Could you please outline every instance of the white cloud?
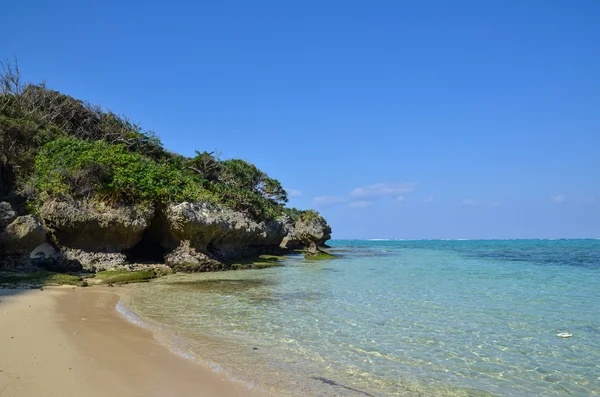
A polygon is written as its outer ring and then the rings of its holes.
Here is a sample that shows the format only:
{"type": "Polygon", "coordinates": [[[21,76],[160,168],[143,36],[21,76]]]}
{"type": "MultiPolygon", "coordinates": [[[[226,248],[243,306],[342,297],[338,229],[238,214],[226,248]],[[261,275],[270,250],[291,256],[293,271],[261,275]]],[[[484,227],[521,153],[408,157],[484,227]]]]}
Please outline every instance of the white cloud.
{"type": "Polygon", "coordinates": [[[401,203],[404,202],[405,198],[404,196],[398,196],[396,199],[397,201],[401,203]]]}
{"type": "Polygon", "coordinates": [[[556,195],[554,196],[550,196],[550,200],[554,203],[558,204],[562,203],[566,201],[566,197],[563,195],[556,195]]]}
{"type": "Polygon", "coordinates": [[[322,207],[331,207],[337,205],[342,204],[348,201],[345,197],[335,196],[318,196],[320,197],[315,197],[313,200],[313,204],[322,207]]]}
{"type": "Polygon", "coordinates": [[[380,183],[376,184],[360,187],[353,190],[350,194],[351,197],[360,198],[375,198],[389,196],[401,196],[415,190],[415,185],[408,183],[380,183]]]}
{"type": "Polygon", "coordinates": [[[430,196],[426,198],[424,202],[426,203],[430,203],[434,202],[434,197],[435,196],[431,195],[430,196]]]}
{"type": "Polygon", "coordinates": [[[364,208],[370,207],[373,203],[372,201],[357,201],[350,203],[350,207],[359,209],[364,208]]]}
{"type": "Polygon", "coordinates": [[[493,201],[494,202],[489,202],[488,205],[488,207],[498,207],[500,205],[499,202],[493,201]]]}
{"type": "Polygon", "coordinates": [[[478,204],[477,201],[476,201],[472,199],[463,199],[461,203],[462,205],[467,206],[474,206],[478,204]]]}
{"type": "Polygon", "coordinates": [[[299,197],[303,194],[302,193],[300,190],[292,189],[286,189],[287,192],[289,197],[299,197]]]}

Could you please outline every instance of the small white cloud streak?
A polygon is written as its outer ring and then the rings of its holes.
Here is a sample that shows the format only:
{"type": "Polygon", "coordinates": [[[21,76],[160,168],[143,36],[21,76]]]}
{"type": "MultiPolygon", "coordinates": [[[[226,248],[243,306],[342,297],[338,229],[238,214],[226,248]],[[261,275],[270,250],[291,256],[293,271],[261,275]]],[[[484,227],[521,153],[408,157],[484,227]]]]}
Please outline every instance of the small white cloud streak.
{"type": "Polygon", "coordinates": [[[566,197],[563,195],[553,195],[555,196],[550,196],[550,200],[554,203],[556,204],[560,204],[566,201],[566,197]]]}
{"type": "Polygon", "coordinates": [[[426,203],[430,203],[434,202],[434,197],[435,196],[431,195],[430,196],[426,198],[424,202],[426,203]]]}
{"type": "Polygon", "coordinates": [[[345,197],[335,196],[318,196],[320,197],[315,197],[312,202],[315,205],[323,207],[331,207],[337,205],[342,204],[348,201],[345,197]]]}
{"type": "Polygon", "coordinates": [[[288,196],[291,197],[299,197],[303,194],[302,193],[300,190],[292,189],[287,189],[288,196]]]}
{"type": "Polygon", "coordinates": [[[464,199],[461,201],[461,205],[466,206],[483,206],[487,207],[492,208],[500,206],[500,203],[496,201],[485,202],[481,202],[473,199],[464,199]]]}
{"type": "Polygon", "coordinates": [[[374,203],[371,201],[357,201],[350,203],[350,207],[357,209],[360,209],[369,207],[374,203]]]}
{"type": "Polygon", "coordinates": [[[360,187],[353,190],[350,194],[351,197],[358,198],[373,198],[391,196],[398,196],[409,193],[415,190],[415,185],[410,183],[379,183],[377,184],[360,187]]]}
{"type": "Polygon", "coordinates": [[[405,197],[403,196],[399,196],[396,198],[396,202],[397,201],[401,203],[405,201],[405,197]]]}

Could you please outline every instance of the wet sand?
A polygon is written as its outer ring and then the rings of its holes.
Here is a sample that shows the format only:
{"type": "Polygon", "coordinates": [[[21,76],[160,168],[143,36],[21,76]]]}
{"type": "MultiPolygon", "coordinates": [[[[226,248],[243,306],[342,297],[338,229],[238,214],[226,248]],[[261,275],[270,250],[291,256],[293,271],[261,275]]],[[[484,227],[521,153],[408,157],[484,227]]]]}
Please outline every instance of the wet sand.
{"type": "Polygon", "coordinates": [[[228,380],[222,373],[212,371],[209,367],[177,356],[156,341],[150,332],[126,321],[115,310],[118,297],[111,288],[103,287],[84,288],[57,287],[41,290],[0,290],[0,396],[13,397],[58,396],[62,397],[131,396],[165,396],[174,397],[201,396],[262,397],[271,395],[264,391],[248,389],[245,385],[228,380]]]}

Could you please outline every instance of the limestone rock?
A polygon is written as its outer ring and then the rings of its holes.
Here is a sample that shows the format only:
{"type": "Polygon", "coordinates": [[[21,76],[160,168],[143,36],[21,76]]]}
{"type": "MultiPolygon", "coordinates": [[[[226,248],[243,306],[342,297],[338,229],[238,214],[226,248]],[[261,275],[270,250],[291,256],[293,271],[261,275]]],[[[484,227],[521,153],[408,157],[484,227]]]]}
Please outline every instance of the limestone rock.
{"type": "Polygon", "coordinates": [[[57,253],[55,249],[50,244],[46,243],[42,243],[31,251],[30,256],[29,254],[30,259],[40,259],[49,258],[53,257],[57,253]]]}
{"type": "Polygon", "coordinates": [[[47,231],[43,226],[38,218],[32,215],[28,215],[15,218],[6,228],[0,236],[4,250],[8,254],[27,254],[41,243],[45,242],[47,231]]]}
{"type": "Polygon", "coordinates": [[[326,241],[331,238],[331,228],[327,223],[324,218],[319,215],[308,220],[303,220],[302,218],[296,222],[294,237],[308,246],[314,243],[315,245],[320,246],[324,245],[326,241]]]}
{"type": "Polygon", "coordinates": [[[312,242],[307,246],[306,251],[306,256],[316,256],[319,254],[319,250],[317,246],[314,242],[312,242]]]}
{"type": "Polygon", "coordinates": [[[306,247],[306,256],[314,256],[319,254],[319,247],[325,246],[325,242],[331,238],[331,228],[322,216],[319,215],[308,218],[302,218],[298,219],[281,243],[281,247],[291,249],[306,247]]]}
{"type": "Polygon", "coordinates": [[[11,205],[7,202],[0,202],[0,232],[8,225],[14,221],[18,214],[13,209],[11,205]]]}
{"type": "Polygon", "coordinates": [[[123,206],[113,207],[100,203],[93,202],[79,203],[53,200],[45,203],[40,210],[41,217],[46,225],[50,228],[59,245],[89,253],[119,253],[132,247],[139,242],[145,229],[149,226],[154,214],[154,208],[150,207],[123,206]]]}
{"type": "Polygon", "coordinates": [[[103,252],[87,251],[66,247],[60,247],[60,253],[55,257],[57,264],[56,263],[57,268],[61,268],[70,271],[84,269],[90,271],[94,271],[111,270],[117,266],[124,265],[127,261],[126,255],[120,252],[103,252]]]}
{"type": "Polygon", "coordinates": [[[165,256],[165,263],[176,271],[185,272],[197,272],[210,271],[227,270],[227,265],[213,259],[206,254],[198,251],[195,248],[191,247],[189,241],[182,241],[178,247],[165,256]]]}
{"type": "Polygon", "coordinates": [[[164,226],[167,233],[165,244],[170,249],[177,248],[179,253],[188,246],[196,252],[210,253],[220,258],[232,257],[241,254],[250,247],[278,247],[285,235],[289,232],[285,222],[278,220],[266,222],[258,222],[241,213],[226,209],[211,206],[205,203],[191,203],[185,202],[171,205],[166,209],[164,226]],[[182,241],[187,241],[186,245],[181,245],[182,241]]]}

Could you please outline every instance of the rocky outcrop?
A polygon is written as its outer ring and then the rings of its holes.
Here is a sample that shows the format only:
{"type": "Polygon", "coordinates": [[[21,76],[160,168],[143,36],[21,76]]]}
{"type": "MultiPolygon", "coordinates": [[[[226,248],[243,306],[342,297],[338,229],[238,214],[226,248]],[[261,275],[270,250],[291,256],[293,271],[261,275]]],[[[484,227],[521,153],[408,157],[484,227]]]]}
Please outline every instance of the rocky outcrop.
{"type": "Polygon", "coordinates": [[[32,215],[18,216],[7,226],[0,236],[4,252],[10,255],[17,255],[28,254],[36,247],[46,240],[47,231],[38,218],[32,215]]]}
{"type": "Polygon", "coordinates": [[[196,264],[202,268],[215,268],[214,259],[222,260],[251,254],[271,248],[277,248],[283,238],[289,231],[289,220],[285,219],[266,222],[256,222],[244,214],[227,209],[215,207],[205,203],[185,203],[173,204],[165,208],[163,225],[165,233],[162,237],[162,243],[169,252],[165,257],[165,262],[172,266],[184,263],[196,264]]]}
{"type": "Polygon", "coordinates": [[[256,222],[244,214],[227,209],[215,207],[205,203],[191,203],[186,202],[171,205],[165,210],[166,225],[168,229],[168,238],[172,241],[190,241],[191,246],[203,252],[218,250],[237,249],[242,247],[278,245],[286,232],[285,223],[280,221],[256,222]]]}
{"type": "Polygon", "coordinates": [[[79,270],[84,269],[90,271],[96,271],[109,270],[117,266],[126,264],[127,260],[126,255],[121,252],[102,252],[88,251],[61,246],[60,251],[54,258],[56,262],[55,267],[66,271],[79,270]]]}
{"type": "Polygon", "coordinates": [[[200,272],[226,270],[228,266],[221,262],[214,259],[205,253],[197,251],[194,247],[190,246],[189,240],[181,241],[180,245],[166,255],[164,259],[166,264],[176,271],[185,272],[200,272]]]}
{"type": "Polygon", "coordinates": [[[41,208],[40,213],[41,217],[52,233],[54,240],[61,248],[61,252],[66,260],[78,260],[86,268],[100,269],[110,266],[125,263],[126,258],[123,252],[139,242],[144,232],[149,226],[154,214],[154,208],[150,207],[121,206],[113,207],[97,202],[78,203],[52,200],[45,203],[41,208]]]}
{"type": "Polygon", "coordinates": [[[51,245],[47,243],[42,243],[31,251],[29,255],[29,260],[31,264],[39,268],[43,268],[50,271],[59,272],[71,272],[78,271],[82,269],[81,263],[77,260],[71,260],[65,257],[62,253],[58,251],[51,245]]]}
{"type": "Polygon", "coordinates": [[[54,271],[75,271],[83,269],[94,271],[119,268],[130,263],[162,263],[177,271],[193,272],[225,270],[230,268],[230,260],[268,253],[278,254],[291,249],[306,248],[310,254],[330,238],[331,229],[321,216],[305,217],[294,223],[287,216],[259,223],[243,213],[203,203],[192,203],[186,202],[164,206],[157,209],[128,206],[113,207],[95,202],[78,203],[69,201],[50,200],[40,208],[40,219],[32,215],[17,217],[8,204],[0,203],[0,222],[11,221],[0,235],[0,242],[5,253],[12,255],[12,260],[22,261],[54,271]]]}
{"type": "Polygon", "coordinates": [[[331,228],[327,223],[324,218],[318,215],[310,217],[301,217],[290,230],[281,243],[281,248],[289,248],[306,247],[306,256],[314,256],[319,254],[319,247],[323,247],[326,241],[331,238],[331,228]]]}
{"type": "Polygon", "coordinates": [[[319,215],[308,220],[300,219],[295,225],[294,237],[307,245],[314,244],[318,246],[323,246],[327,240],[331,239],[331,228],[327,223],[324,218],[319,215]]]}
{"type": "Polygon", "coordinates": [[[2,232],[6,226],[7,226],[15,220],[17,216],[16,212],[8,202],[0,202],[0,232],[2,232]]]}

